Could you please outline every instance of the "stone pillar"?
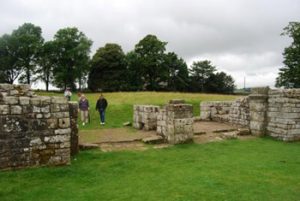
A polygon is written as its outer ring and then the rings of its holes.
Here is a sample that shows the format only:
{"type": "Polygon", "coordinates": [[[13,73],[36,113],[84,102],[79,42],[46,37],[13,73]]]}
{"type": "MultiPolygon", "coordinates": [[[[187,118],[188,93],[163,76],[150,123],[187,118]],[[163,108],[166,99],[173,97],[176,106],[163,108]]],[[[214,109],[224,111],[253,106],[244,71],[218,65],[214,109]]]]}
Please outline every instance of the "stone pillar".
{"type": "Polygon", "coordinates": [[[137,129],[150,130],[156,130],[157,126],[157,117],[160,106],[148,105],[134,105],[133,110],[134,110],[133,119],[133,127],[137,129]]]}
{"type": "Polygon", "coordinates": [[[185,104],[183,100],[179,101],[180,100],[176,100],[172,101],[172,99],[169,104],[165,106],[166,123],[165,128],[162,133],[168,142],[168,143],[172,144],[176,144],[185,143],[193,140],[193,106],[189,104],[185,104]]]}
{"type": "Polygon", "coordinates": [[[258,136],[262,136],[266,134],[267,122],[268,99],[268,95],[269,87],[261,87],[259,88],[253,88],[252,90],[252,94],[249,95],[249,99],[250,117],[250,124],[249,126],[251,134],[258,136]]]}
{"type": "Polygon", "coordinates": [[[71,136],[71,140],[70,138],[71,144],[71,156],[73,156],[79,152],[78,139],[78,127],[77,123],[78,113],[78,103],[74,101],[69,101],[69,108],[70,118],[71,136]]]}

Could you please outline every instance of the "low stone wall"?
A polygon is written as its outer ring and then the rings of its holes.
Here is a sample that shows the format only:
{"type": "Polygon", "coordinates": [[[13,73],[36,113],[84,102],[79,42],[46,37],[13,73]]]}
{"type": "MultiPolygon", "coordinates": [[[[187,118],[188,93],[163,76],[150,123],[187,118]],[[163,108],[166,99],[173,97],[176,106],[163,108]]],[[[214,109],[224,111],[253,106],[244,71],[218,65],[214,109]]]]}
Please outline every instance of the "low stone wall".
{"type": "Polygon", "coordinates": [[[228,114],[227,114],[229,102],[202,102],[200,106],[201,112],[201,118],[205,120],[211,120],[231,123],[247,127],[249,128],[252,134],[257,136],[268,135],[284,141],[296,141],[300,140],[300,89],[281,89],[271,90],[267,87],[253,88],[252,93],[247,97],[241,98],[232,102],[228,114]]]}
{"type": "Polygon", "coordinates": [[[148,131],[149,130],[156,129],[158,135],[163,136],[166,141],[171,144],[175,144],[184,143],[192,140],[193,136],[193,108],[191,104],[186,104],[181,100],[174,100],[165,106],[161,108],[157,106],[152,106],[134,105],[134,127],[138,129],[142,129],[146,127],[148,131]],[[150,126],[147,122],[151,122],[150,126]]]}
{"type": "Polygon", "coordinates": [[[0,169],[13,169],[33,166],[54,165],[64,165],[70,163],[71,149],[71,136],[73,136],[74,142],[74,149],[76,149],[76,137],[78,142],[77,117],[77,103],[68,103],[64,97],[55,97],[35,96],[28,85],[16,85],[0,84],[0,169]]]}
{"type": "Polygon", "coordinates": [[[201,119],[217,121],[221,121],[221,122],[225,121],[225,122],[229,121],[229,115],[230,109],[233,103],[232,101],[212,101],[210,102],[201,102],[200,107],[200,117],[201,119]]]}

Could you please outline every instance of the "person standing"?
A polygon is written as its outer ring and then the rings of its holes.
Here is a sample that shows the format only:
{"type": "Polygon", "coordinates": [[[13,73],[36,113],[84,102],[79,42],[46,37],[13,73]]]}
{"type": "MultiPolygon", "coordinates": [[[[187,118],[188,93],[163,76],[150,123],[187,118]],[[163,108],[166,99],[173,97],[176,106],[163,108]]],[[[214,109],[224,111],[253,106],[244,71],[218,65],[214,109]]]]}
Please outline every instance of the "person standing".
{"type": "Polygon", "coordinates": [[[98,110],[100,117],[100,124],[103,125],[105,124],[105,111],[108,104],[107,101],[102,94],[101,94],[98,100],[97,101],[96,106],[96,110],[98,110]]]}
{"type": "Polygon", "coordinates": [[[79,107],[81,115],[81,119],[83,127],[86,123],[88,123],[89,117],[88,119],[89,115],[89,102],[86,98],[84,94],[81,94],[81,96],[79,102],[79,107]]]}
{"type": "Polygon", "coordinates": [[[64,95],[69,102],[71,99],[72,94],[69,87],[67,88],[66,89],[64,93],[64,95]]]}

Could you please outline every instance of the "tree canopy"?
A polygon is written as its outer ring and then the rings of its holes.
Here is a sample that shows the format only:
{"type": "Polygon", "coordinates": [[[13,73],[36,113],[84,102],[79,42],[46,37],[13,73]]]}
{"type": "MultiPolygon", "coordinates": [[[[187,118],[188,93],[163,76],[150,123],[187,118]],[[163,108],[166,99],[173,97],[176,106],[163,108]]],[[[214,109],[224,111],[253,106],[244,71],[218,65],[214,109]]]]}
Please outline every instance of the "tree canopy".
{"type": "Polygon", "coordinates": [[[90,69],[88,84],[90,89],[94,91],[98,90],[111,91],[118,91],[123,90],[126,83],[126,70],[125,55],[120,45],[111,43],[107,43],[104,47],[99,48],[93,57],[91,61],[91,71],[90,69]]]}
{"type": "Polygon", "coordinates": [[[18,47],[16,50],[16,54],[18,58],[18,67],[22,68],[23,73],[20,77],[19,80],[20,82],[30,84],[32,80],[32,76],[35,72],[35,71],[37,64],[38,57],[37,55],[41,46],[42,46],[44,40],[42,36],[42,31],[40,27],[30,23],[25,23],[17,29],[13,31],[12,36],[16,41],[18,45],[18,47]]]}
{"type": "Polygon", "coordinates": [[[77,89],[76,88],[76,79],[79,83],[79,88],[81,87],[81,83],[83,78],[89,70],[89,55],[92,41],[87,38],[84,33],[79,31],[77,28],[73,27],[74,28],[66,28],[58,30],[54,37],[53,41],[55,48],[55,52],[54,56],[56,59],[53,71],[54,79],[53,84],[59,88],[64,88],[69,87],[73,90],[77,89]]]}
{"type": "MultiPolygon", "coordinates": [[[[121,46],[115,43],[108,43],[103,47],[99,48],[90,60],[90,53],[92,42],[86,35],[75,27],[69,27],[58,30],[53,39],[45,42],[42,36],[42,31],[40,27],[30,23],[25,23],[10,34],[5,34],[0,37],[0,82],[12,83],[19,78],[19,82],[28,83],[30,84],[38,80],[44,82],[47,90],[50,84],[58,88],[63,89],[69,87],[73,90],[80,89],[87,82],[90,90],[95,91],[139,91],[143,90],[158,91],[181,91],[204,92],[232,93],[234,87],[234,81],[231,76],[223,72],[217,72],[217,68],[210,63],[212,62],[207,60],[201,61],[194,61],[189,70],[185,61],[174,52],[167,52],[166,49],[167,42],[162,41],[155,35],[147,35],[139,41],[131,51],[124,53],[121,46]]],[[[295,25],[290,25],[291,27],[285,29],[285,33],[296,38],[300,35],[293,35],[295,25]]],[[[293,61],[287,60],[286,64],[290,63],[295,64],[293,61]]],[[[293,51],[295,47],[290,50],[287,47],[286,51],[293,51]]]]}
{"type": "Polygon", "coordinates": [[[283,64],[284,62],[284,67],[280,68],[279,71],[279,75],[276,80],[276,86],[279,87],[284,86],[282,87],[291,88],[299,88],[300,86],[300,23],[298,22],[290,22],[289,25],[284,28],[284,33],[283,31],[282,35],[286,35],[292,38],[292,42],[291,45],[285,48],[283,54],[284,59],[283,64]]]}

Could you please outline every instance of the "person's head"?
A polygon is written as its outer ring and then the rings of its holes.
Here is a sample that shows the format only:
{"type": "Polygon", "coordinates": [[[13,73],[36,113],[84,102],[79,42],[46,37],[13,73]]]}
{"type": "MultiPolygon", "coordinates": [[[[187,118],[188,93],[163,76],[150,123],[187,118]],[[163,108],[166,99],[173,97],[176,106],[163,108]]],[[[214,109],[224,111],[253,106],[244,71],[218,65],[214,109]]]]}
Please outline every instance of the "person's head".
{"type": "Polygon", "coordinates": [[[104,97],[102,93],[101,93],[99,97],[99,99],[103,99],[104,97]]]}
{"type": "Polygon", "coordinates": [[[79,97],[81,97],[82,93],[80,92],[78,92],[77,95],[79,97]]]}
{"type": "Polygon", "coordinates": [[[85,95],[83,94],[82,93],[80,98],[82,99],[86,99],[85,95]]]}

